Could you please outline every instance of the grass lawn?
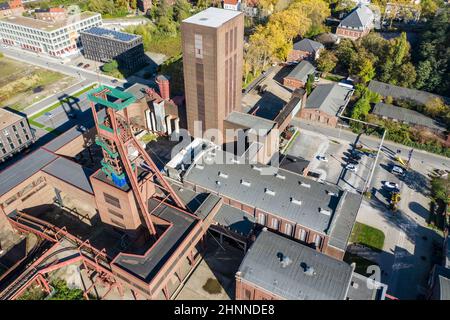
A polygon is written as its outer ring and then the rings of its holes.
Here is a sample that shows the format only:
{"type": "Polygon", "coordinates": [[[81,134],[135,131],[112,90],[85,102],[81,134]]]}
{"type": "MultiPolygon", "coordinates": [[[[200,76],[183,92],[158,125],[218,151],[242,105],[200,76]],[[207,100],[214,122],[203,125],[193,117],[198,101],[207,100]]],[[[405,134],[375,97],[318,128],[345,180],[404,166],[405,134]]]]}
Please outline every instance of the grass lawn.
{"type": "Polygon", "coordinates": [[[345,78],[345,77],[337,75],[329,74],[328,75],[324,77],[324,79],[336,82],[338,82],[345,78]]]}
{"type": "Polygon", "coordinates": [[[0,107],[7,106],[18,111],[22,111],[35,102],[42,99],[47,96],[64,89],[74,83],[76,79],[63,74],[28,64],[4,57],[0,57],[0,68],[1,72],[0,83],[0,107]]]}
{"type": "Polygon", "coordinates": [[[355,272],[359,274],[367,276],[367,268],[370,266],[377,265],[377,264],[371,261],[353,254],[346,252],[344,257],[343,260],[349,264],[353,263],[353,261],[356,265],[355,272]]]}
{"type": "Polygon", "coordinates": [[[371,248],[375,250],[381,251],[383,248],[385,237],[384,233],[380,230],[364,224],[356,222],[354,227],[350,238],[350,242],[364,245],[371,248]]]}

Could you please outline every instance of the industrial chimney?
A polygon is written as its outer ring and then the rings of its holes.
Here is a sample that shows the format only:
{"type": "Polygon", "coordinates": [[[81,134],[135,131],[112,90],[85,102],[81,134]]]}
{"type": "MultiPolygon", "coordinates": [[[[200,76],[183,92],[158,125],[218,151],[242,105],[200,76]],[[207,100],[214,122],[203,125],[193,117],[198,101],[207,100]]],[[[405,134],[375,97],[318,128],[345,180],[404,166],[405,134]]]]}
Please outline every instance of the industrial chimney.
{"type": "Polygon", "coordinates": [[[158,84],[159,88],[160,95],[163,100],[169,100],[170,98],[170,85],[169,80],[166,76],[162,75],[158,75],[156,79],[156,83],[158,84]]]}

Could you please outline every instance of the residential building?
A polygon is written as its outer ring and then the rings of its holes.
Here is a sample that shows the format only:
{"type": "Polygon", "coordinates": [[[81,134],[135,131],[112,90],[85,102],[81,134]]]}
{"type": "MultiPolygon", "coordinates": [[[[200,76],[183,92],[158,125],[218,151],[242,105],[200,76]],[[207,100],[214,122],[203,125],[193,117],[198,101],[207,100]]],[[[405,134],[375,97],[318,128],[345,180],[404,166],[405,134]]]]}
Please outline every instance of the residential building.
{"type": "Polygon", "coordinates": [[[107,62],[111,60],[116,60],[118,64],[119,70],[123,70],[129,73],[133,72],[143,67],[146,63],[146,57],[141,36],[118,31],[111,30],[99,27],[93,27],[80,32],[81,39],[81,43],[83,47],[83,53],[86,58],[101,62],[107,62]]]}
{"type": "Polygon", "coordinates": [[[355,40],[368,34],[374,27],[374,22],[375,16],[372,10],[368,6],[362,5],[354,10],[341,21],[338,26],[335,34],[341,37],[348,38],[355,40]]]}
{"type": "Polygon", "coordinates": [[[428,295],[428,299],[433,300],[450,300],[450,269],[443,266],[438,265],[434,265],[432,270],[430,276],[428,284],[429,288],[428,295]]]}
{"type": "Polygon", "coordinates": [[[63,8],[49,8],[45,9],[36,9],[34,13],[36,19],[53,22],[60,21],[64,21],[68,16],[66,10],[63,8]]]}
{"type": "Polygon", "coordinates": [[[337,126],[338,116],[347,105],[353,93],[353,89],[333,83],[328,84],[323,84],[316,87],[309,96],[306,102],[305,107],[301,110],[300,115],[301,118],[326,124],[333,127],[337,126]]]}
{"type": "Polygon", "coordinates": [[[205,130],[214,129],[222,133],[224,128],[224,121],[232,111],[241,111],[243,47],[244,31],[244,15],[239,12],[211,7],[182,21],[181,25],[183,56],[183,65],[187,118],[187,127],[191,135],[202,135],[205,130]],[[201,125],[201,130],[194,131],[196,123],[201,125]]]}
{"type": "Polygon", "coordinates": [[[340,37],[335,34],[328,32],[329,33],[324,33],[320,34],[315,37],[315,40],[323,45],[328,48],[332,47],[340,42],[340,37]]]}
{"type": "Polygon", "coordinates": [[[324,45],[319,42],[308,39],[303,39],[295,43],[294,43],[292,51],[289,53],[287,61],[296,61],[306,59],[316,60],[319,56],[321,51],[324,49],[324,45]]]}
{"type": "Polygon", "coordinates": [[[432,118],[425,116],[425,115],[414,110],[396,106],[395,105],[378,102],[374,107],[372,114],[376,115],[384,119],[388,119],[420,128],[427,129],[432,131],[436,133],[442,133],[446,131],[445,125],[439,122],[432,118]]]}
{"type": "Polygon", "coordinates": [[[63,57],[79,52],[79,32],[90,28],[94,26],[100,26],[102,22],[100,13],[84,12],[80,14],[68,15],[67,19],[55,21],[47,21],[21,16],[11,16],[6,18],[0,19],[0,34],[3,44],[55,57],[63,57]]]}
{"type": "Polygon", "coordinates": [[[307,82],[309,76],[314,74],[316,70],[315,68],[309,61],[303,60],[285,77],[283,79],[283,85],[294,88],[304,88],[307,82]]]}
{"type": "Polygon", "coordinates": [[[236,274],[236,300],[384,300],[388,286],[367,278],[354,272],[355,266],[320,253],[304,245],[269,231],[263,230],[252,245],[245,256],[236,274]]]}
{"type": "Polygon", "coordinates": [[[9,111],[3,108],[0,108],[0,161],[4,161],[18,152],[19,152],[33,143],[35,139],[27,120],[25,117],[9,111]]]}
{"type": "Polygon", "coordinates": [[[223,8],[228,10],[241,11],[242,6],[240,0],[223,0],[223,8]]]}

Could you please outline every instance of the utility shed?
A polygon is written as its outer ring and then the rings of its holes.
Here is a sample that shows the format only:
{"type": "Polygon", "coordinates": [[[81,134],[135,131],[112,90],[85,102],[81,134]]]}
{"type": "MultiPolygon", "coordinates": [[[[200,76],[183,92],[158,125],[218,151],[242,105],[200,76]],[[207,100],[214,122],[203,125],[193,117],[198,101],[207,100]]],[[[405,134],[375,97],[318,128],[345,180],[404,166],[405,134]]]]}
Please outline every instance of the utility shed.
{"type": "Polygon", "coordinates": [[[303,300],[344,300],[347,296],[353,273],[352,267],[344,262],[327,256],[299,243],[268,231],[262,231],[245,256],[236,276],[237,282],[237,299],[242,298],[240,290],[244,291],[250,288],[260,288],[276,299],[303,300]]]}

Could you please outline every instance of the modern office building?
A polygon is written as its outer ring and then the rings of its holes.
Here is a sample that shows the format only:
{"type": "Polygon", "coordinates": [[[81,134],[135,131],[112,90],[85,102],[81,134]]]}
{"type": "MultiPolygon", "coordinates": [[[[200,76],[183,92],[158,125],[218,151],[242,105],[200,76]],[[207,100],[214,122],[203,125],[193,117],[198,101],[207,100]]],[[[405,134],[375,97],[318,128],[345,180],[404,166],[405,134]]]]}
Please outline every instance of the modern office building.
{"type": "Polygon", "coordinates": [[[2,108],[0,108],[0,162],[2,162],[16,153],[22,150],[34,142],[34,137],[26,118],[17,114],[13,113],[2,108]]]}
{"type": "Polygon", "coordinates": [[[141,36],[107,29],[98,27],[94,27],[81,32],[81,41],[83,48],[84,56],[89,59],[102,62],[106,62],[114,59],[119,63],[119,68],[128,71],[133,71],[144,66],[146,62],[146,58],[141,36]]]}
{"type": "Polygon", "coordinates": [[[84,12],[80,14],[68,15],[66,19],[55,21],[47,21],[21,16],[12,16],[0,19],[0,34],[3,44],[20,48],[56,57],[64,57],[79,52],[79,32],[86,29],[96,26],[100,26],[102,22],[100,13],[84,12]]]}
{"type": "Polygon", "coordinates": [[[200,121],[203,131],[212,128],[217,129],[222,133],[224,126],[223,121],[232,111],[241,111],[242,73],[244,26],[244,16],[241,12],[215,8],[211,7],[184,20],[181,25],[183,53],[183,62],[187,116],[188,130],[194,136],[194,121],[200,121]]]}

